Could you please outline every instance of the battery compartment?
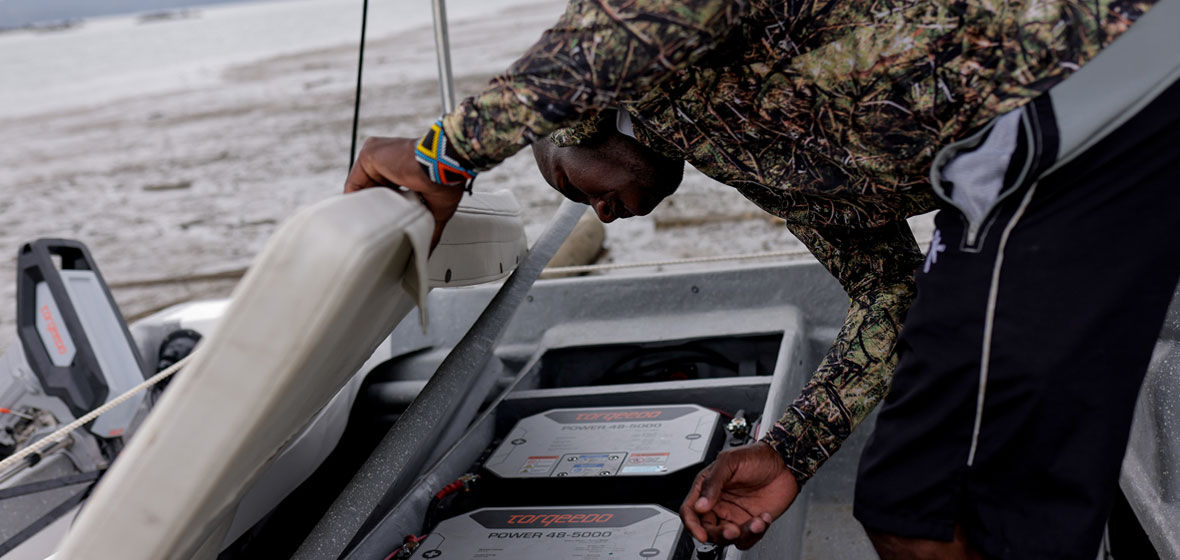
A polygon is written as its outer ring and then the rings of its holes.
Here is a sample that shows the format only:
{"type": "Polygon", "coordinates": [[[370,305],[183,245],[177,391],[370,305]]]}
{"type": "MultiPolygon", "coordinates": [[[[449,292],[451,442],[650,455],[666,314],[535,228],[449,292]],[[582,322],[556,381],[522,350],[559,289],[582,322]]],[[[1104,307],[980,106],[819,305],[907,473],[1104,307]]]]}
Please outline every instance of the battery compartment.
{"type": "MultiPolygon", "coordinates": [[[[463,525],[476,532],[485,530],[470,524],[472,514],[482,511],[527,508],[518,515],[550,515],[553,508],[590,507],[654,507],[672,517],[677,536],[673,554],[664,546],[652,557],[667,560],[692,559],[691,541],[681,529],[675,512],[699,469],[712,462],[718,451],[736,440],[725,428],[735,415],[744,420],[751,439],[757,434],[757,421],[772,421],[787,405],[788,395],[797,394],[814,359],[798,315],[787,313],[747,323],[746,333],[726,336],[701,336],[667,327],[660,329],[665,338],[640,342],[628,334],[628,342],[616,342],[609,326],[577,327],[577,336],[554,336],[523,361],[509,393],[489,404],[457,444],[444,454],[347,558],[385,557],[406,539],[428,539],[431,532],[452,531],[463,525]],[[639,480],[603,475],[603,480],[545,478],[536,480],[502,480],[482,468],[496,448],[507,441],[520,420],[559,409],[680,406],[693,405],[719,413],[713,439],[705,460],[672,476],[639,480]],[[741,356],[739,363],[728,356],[741,356]],[[676,333],[698,336],[676,337],[676,333]]],[[[544,547],[523,553],[541,541],[515,542],[508,538],[499,544],[525,547],[513,551],[522,560],[556,557],[544,547]]],[[[424,549],[411,542],[417,552],[402,557],[423,558],[432,550],[441,557],[443,549],[424,549]]],[[[792,521],[776,523],[775,533],[792,534],[792,521]]],[[[608,454],[602,463],[610,463],[610,452],[623,449],[585,449],[608,454]]],[[[577,558],[599,558],[587,547],[577,558]]],[[[704,322],[696,321],[690,330],[701,329],[704,322]]],[[[547,455],[568,460],[565,453],[547,455]]],[[[773,544],[775,537],[768,533],[766,541],[773,544]]],[[[584,527],[570,529],[582,535],[584,527]]]]}
{"type": "MultiPolygon", "coordinates": [[[[627,507],[654,508],[670,520],[678,532],[672,552],[660,545],[657,559],[688,560],[693,557],[691,541],[680,529],[676,511],[698,470],[713,461],[717,451],[739,440],[725,429],[737,412],[749,422],[751,438],[756,417],[762,415],[774,378],[770,376],[745,377],[594,387],[515,391],[502,400],[473,426],[469,434],[436,465],[381,525],[401,528],[403,536],[426,539],[433,533],[463,526],[482,532],[468,517],[477,512],[510,508],[522,515],[553,515],[554,508],[585,507],[627,507]],[[521,420],[555,411],[596,409],[648,410],[661,407],[676,407],[690,404],[718,415],[706,456],[700,463],[666,478],[630,479],[603,476],[603,480],[559,480],[556,476],[538,480],[503,480],[482,467],[499,446],[508,443],[521,420]]],[[[516,542],[504,536],[514,531],[488,529],[488,539],[497,538],[501,545],[525,547],[515,551],[522,560],[535,558],[522,551],[538,545],[536,541],[516,542]]],[[[595,533],[576,526],[568,531],[543,531],[540,540],[546,535],[595,533]]],[[[429,550],[415,545],[418,551],[407,558],[421,558],[429,550]]],[[[592,547],[598,539],[586,536],[584,545],[592,547]]],[[[536,558],[554,558],[538,551],[536,558]]],[[[537,533],[516,531],[517,537],[537,533]]],[[[628,533],[611,534],[614,541],[628,533]]],[[[584,558],[596,558],[595,554],[587,552],[584,558]]]]}
{"type": "Polygon", "coordinates": [[[556,408],[519,418],[512,427],[496,436],[466,473],[434,494],[425,513],[421,537],[413,537],[394,558],[432,558],[441,556],[476,559],[539,560],[553,558],[573,558],[581,560],[612,560],[616,558],[650,558],[654,560],[692,560],[694,548],[675,511],[697,472],[712,461],[722,446],[747,439],[730,437],[724,412],[689,404],[556,408]]]}

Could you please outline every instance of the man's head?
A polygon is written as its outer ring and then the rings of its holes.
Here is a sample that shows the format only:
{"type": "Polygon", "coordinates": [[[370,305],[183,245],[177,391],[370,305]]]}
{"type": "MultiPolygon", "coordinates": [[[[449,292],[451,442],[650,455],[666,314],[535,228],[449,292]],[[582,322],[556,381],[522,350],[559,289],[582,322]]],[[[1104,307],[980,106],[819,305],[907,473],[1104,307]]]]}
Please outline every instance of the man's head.
{"type": "Polygon", "coordinates": [[[684,161],[666,158],[618,131],[612,124],[616,120],[612,116],[601,119],[605,124],[587,138],[576,145],[561,147],[546,139],[533,144],[533,152],[542,175],[550,185],[568,199],[590,205],[604,223],[617,219],[647,214],[666,197],[674,192],[682,180],[684,161]]]}

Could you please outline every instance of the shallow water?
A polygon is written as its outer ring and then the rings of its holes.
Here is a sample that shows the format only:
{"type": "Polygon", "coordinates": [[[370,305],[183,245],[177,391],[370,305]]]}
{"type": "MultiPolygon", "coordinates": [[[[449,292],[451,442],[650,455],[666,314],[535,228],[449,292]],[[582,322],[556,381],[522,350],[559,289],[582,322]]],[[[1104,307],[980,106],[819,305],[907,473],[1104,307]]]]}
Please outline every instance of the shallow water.
{"type": "MultiPolygon", "coordinates": [[[[362,4],[361,0],[289,0],[228,5],[219,5],[191,8],[192,17],[141,24],[135,14],[89,19],[79,26],[56,32],[17,31],[0,33],[0,118],[80,106],[90,106],[133,95],[150,94],[217,83],[225,67],[279,55],[338,45],[356,45],[359,38],[362,4]]],[[[370,2],[368,37],[379,38],[431,23],[430,2],[370,2]]],[[[511,6],[529,3],[521,0],[450,0],[447,4],[450,18],[466,19],[494,13],[511,6]]]]}

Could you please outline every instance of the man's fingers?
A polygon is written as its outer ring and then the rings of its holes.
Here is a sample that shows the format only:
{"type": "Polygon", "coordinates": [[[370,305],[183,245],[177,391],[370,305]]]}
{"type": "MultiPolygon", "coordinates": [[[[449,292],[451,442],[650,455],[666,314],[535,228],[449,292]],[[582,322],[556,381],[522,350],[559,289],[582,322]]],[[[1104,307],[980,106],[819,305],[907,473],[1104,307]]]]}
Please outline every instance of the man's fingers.
{"type": "Polygon", "coordinates": [[[724,453],[703,473],[700,488],[700,497],[694,502],[694,509],[701,513],[711,510],[717,502],[724,487],[734,475],[735,467],[724,453]]]}
{"type": "Polygon", "coordinates": [[[344,191],[345,194],[358,191],[364,188],[364,184],[367,179],[363,172],[360,172],[358,167],[354,166],[347,176],[344,191]],[[359,178],[357,174],[361,175],[359,178]]]}
{"type": "Polygon", "coordinates": [[[702,525],[705,530],[706,538],[701,542],[708,542],[720,545],[724,545],[726,540],[723,534],[724,530],[724,521],[719,519],[714,513],[710,512],[701,515],[702,525]]]}
{"type": "Polygon", "coordinates": [[[689,507],[681,507],[681,517],[684,524],[694,538],[702,542],[707,542],[709,539],[707,532],[701,523],[695,512],[689,507]]]}
{"type": "Polygon", "coordinates": [[[746,530],[752,534],[761,534],[765,532],[768,526],[769,525],[759,518],[752,518],[747,524],[746,530]]]}
{"type": "Polygon", "coordinates": [[[412,147],[413,141],[409,139],[369,137],[364,143],[346,178],[344,192],[349,193],[373,187],[385,186],[390,187],[399,186],[402,179],[397,171],[399,158],[413,158],[412,152],[413,148],[408,148],[409,154],[404,153],[403,145],[408,141],[412,147]]]}
{"type": "Polygon", "coordinates": [[[738,540],[742,536],[743,532],[738,526],[731,523],[722,523],[722,535],[726,542],[733,542],[738,540]]]}
{"type": "Polygon", "coordinates": [[[754,546],[764,535],[769,526],[763,519],[756,517],[740,525],[727,521],[723,521],[712,542],[719,545],[734,545],[740,550],[746,550],[754,546]]]}
{"type": "Polygon", "coordinates": [[[695,504],[700,495],[701,482],[710,468],[708,468],[697,475],[688,494],[682,504],[679,511],[682,521],[694,538],[701,542],[708,542],[709,538],[694,507],[695,504]]]}
{"type": "Polygon", "coordinates": [[[740,550],[747,550],[756,544],[762,538],[769,527],[769,523],[762,516],[753,518],[742,527],[741,534],[734,542],[735,546],[740,550]]]}
{"type": "Polygon", "coordinates": [[[347,177],[344,192],[349,193],[380,185],[367,171],[361,160],[366,155],[362,155],[353,166],[347,177]]]}

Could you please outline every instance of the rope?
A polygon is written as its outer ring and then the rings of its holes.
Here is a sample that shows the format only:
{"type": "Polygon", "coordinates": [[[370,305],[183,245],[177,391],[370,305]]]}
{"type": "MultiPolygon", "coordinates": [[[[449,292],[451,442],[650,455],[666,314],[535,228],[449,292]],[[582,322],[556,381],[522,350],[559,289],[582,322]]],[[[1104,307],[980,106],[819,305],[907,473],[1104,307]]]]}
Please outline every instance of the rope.
{"type": "Polygon", "coordinates": [[[135,395],[155,385],[171,376],[178,371],[192,359],[198,352],[195,352],[112,400],[70,423],[5,459],[0,462],[0,474],[23,460],[50,445],[64,440],[69,434],[103,414],[125,402],[135,395]]]}
{"type": "Polygon", "coordinates": [[[632,263],[613,263],[557,267],[546,268],[542,274],[542,278],[562,274],[575,274],[632,268],[657,267],[728,261],[737,261],[787,257],[798,257],[811,255],[810,251],[804,250],[783,251],[712,256],[632,263]]]}
{"type": "Polygon", "coordinates": [[[206,273],[150,279],[129,280],[109,283],[108,288],[115,289],[139,288],[184,283],[209,282],[224,280],[238,280],[247,272],[247,268],[243,267],[228,270],[206,273]]]}
{"type": "MultiPolygon", "coordinates": [[[[546,268],[541,274],[541,278],[548,278],[560,275],[567,275],[623,269],[672,266],[703,263],[730,261],[742,261],[775,258],[791,258],[812,256],[811,251],[804,249],[742,254],[723,255],[644,262],[624,263],[612,263],[556,267],[546,268]]],[[[917,239],[918,247],[926,247],[930,244],[930,239],[917,239]]]]}

